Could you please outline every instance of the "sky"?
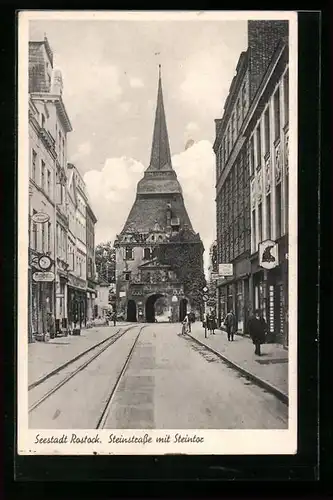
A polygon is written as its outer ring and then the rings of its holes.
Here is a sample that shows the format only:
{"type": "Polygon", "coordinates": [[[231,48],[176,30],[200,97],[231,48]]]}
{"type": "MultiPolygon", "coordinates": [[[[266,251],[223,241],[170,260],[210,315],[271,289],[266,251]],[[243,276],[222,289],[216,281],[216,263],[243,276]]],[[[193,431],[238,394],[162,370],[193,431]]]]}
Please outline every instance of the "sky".
{"type": "Polygon", "coordinates": [[[241,21],[110,21],[44,20],[30,22],[30,40],[42,39],[46,34],[54,54],[54,67],[61,69],[64,83],[63,99],[73,127],[68,137],[68,160],[76,164],[84,177],[93,209],[98,219],[96,226],[96,243],[113,240],[122,229],[136,194],[136,185],[149,165],[158,83],[158,64],[162,65],[162,83],[167,124],[173,165],[183,189],[185,203],[195,231],[200,233],[206,250],[205,261],[207,265],[209,247],[215,238],[215,156],[212,149],[215,130],[214,118],[222,118],[224,105],[240,54],[247,46],[247,21],[241,21]]]}

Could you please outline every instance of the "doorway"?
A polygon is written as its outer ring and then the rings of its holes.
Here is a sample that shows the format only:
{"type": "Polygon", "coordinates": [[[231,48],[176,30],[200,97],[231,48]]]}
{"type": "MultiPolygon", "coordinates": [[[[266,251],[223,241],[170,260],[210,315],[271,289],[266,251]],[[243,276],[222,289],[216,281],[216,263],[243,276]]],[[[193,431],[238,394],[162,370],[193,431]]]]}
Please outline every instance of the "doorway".
{"type": "Polygon", "coordinates": [[[154,295],[149,296],[146,302],[145,307],[145,314],[146,322],[151,323],[155,323],[155,304],[157,300],[158,299],[164,295],[160,294],[152,294],[154,295]]]}
{"type": "Polygon", "coordinates": [[[181,323],[184,319],[187,313],[187,306],[188,302],[187,299],[181,299],[179,305],[179,320],[181,323]]]}
{"type": "Polygon", "coordinates": [[[127,321],[132,322],[136,322],[137,320],[137,313],[136,302],[133,300],[128,300],[127,307],[127,321]]]}

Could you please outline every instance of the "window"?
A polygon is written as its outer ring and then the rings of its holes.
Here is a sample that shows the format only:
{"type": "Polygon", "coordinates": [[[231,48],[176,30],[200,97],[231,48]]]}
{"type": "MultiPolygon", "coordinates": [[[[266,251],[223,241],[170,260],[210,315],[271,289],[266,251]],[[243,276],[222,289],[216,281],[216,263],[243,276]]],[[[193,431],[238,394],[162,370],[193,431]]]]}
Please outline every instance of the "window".
{"type": "Polygon", "coordinates": [[[250,176],[252,176],[254,171],[255,158],[254,155],[254,136],[252,136],[250,140],[249,147],[249,168],[250,176]]]}
{"type": "Polygon", "coordinates": [[[126,247],[125,250],[125,260],[133,260],[133,248],[129,247],[126,247]]]}
{"type": "Polygon", "coordinates": [[[47,246],[48,252],[51,252],[51,224],[52,223],[48,222],[48,236],[47,234],[48,239],[47,246]]]}
{"type": "Polygon", "coordinates": [[[46,122],[44,114],[41,114],[41,127],[44,128],[45,128],[45,122],[46,122]]]}
{"type": "Polygon", "coordinates": [[[130,280],[130,273],[125,273],[125,280],[128,281],[130,280]]]}
{"type": "Polygon", "coordinates": [[[263,229],[262,224],[262,204],[261,202],[258,206],[258,242],[260,242],[263,240],[262,233],[263,229]]]}
{"type": "Polygon", "coordinates": [[[235,144],[234,143],[236,139],[235,122],[235,116],[233,112],[231,119],[231,144],[235,144]]]}
{"type": "Polygon", "coordinates": [[[285,120],[285,124],[287,124],[289,120],[289,72],[287,71],[284,76],[284,102],[285,120]]]}
{"type": "Polygon", "coordinates": [[[33,148],[32,151],[32,178],[36,183],[36,170],[37,154],[35,150],[33,148]]]}
{"type": "Polygon", "coordinates": [[[261,166],[261,139],[260,122],[256,130],[256,149],[257,147],[256,153],[257,151],[256,160],[256,165],[258,170],[261,166]]]}
{"type": "Polygon", "coordinates": [[[270,239],[271,237],[271,196],[269,193],[266,198],[266,230],[267,238],[270,239]]]}
{"type": "Polygon", "coordinates": [[[149,260],[151,257],[151,252],[150,248],[144,248],[144,260],[149,260]]]}
{"type": "Polygon", "coordinates": [[[50,170],[47,170],[47,192],[50,196],[51,194],[51,174],[50,170]]]}
{"type": "Polygon", "coordinates": [[[243,114],[243,118],[245,117],[247,110],[247,96],[246,87],[246,83],[244,83],[242,89],[242,102],[243,114]]]}
{"type": "Polygon", "coordinates": [[[227,140],[226,155],[226,159],[228,159],[230,151],[230,137],[229,126],[226,133],[227,135],[227,140]]]}
{"type": "Polygon", "coordinates": [[[268,107],[265,112],[264,119],[265,139],[265,154],[269,153],[270,149],[270,120],[269,107],[268,107]]]}
{"type": "Polygon", "coordinates": [[[223,141],[223,166],[225,166],[226,160],[226,139],[224,136],[223,141]]]}
{"type": "Polygon", "coordinates": [[[253,238],[252,236],[253,241],[253,245],[254,253],[256,250],[256,225],[255,214],[255,210],[253,210],[252,213],[252,232],[253,238]]]}
{"type": "Polygon", "coordinates": [[[41,161],[41,185],[42,189],[45,189],[45,163],[42,159],[41,161]]]}
{"type": "Polygon", "coordinates": [[[276,199],[275,203],[276,209],[276,239],[277,239],[281,236],[282,232],[281,223],[281,211],[282,207],[281,198],[281,183],[279,183],[276,187],[276,199]]]}
{"type": "MultiPolygon", "coordinates": [[[[37,224],[34,222],[33,221],[32,228],[32,240],[31,245],[32,249],[37,250],[37,224]]],[[[37,211],[33,209],[33,215],[37,213],[37,211]]]]}
{"type": "Polygon", "coordinates": [[[237,100],[236,109],[237,125],[237,132],[239,132],[241,125],[241,110],[240,99],[237,100]]]}
{"type": "Polygon", "coordinates": [[[275,132],[274,130],[275,136],[275,140],[277,140],[280,136],[280,91],[278,87],[274,95],[274,120],[275,132]]]}
{"type": "Polygon", "coordinates": [[[285,178],[285,223],[286,231],[288,234],[289,218],[289,179],[288,174],[285,178]]]}
{"type": "Polygon", "coordinates": [[[42,251],[44,254],[45,250],[45,224],[41,224],[42,228],[41,227],[42,233],[42,251]]]}

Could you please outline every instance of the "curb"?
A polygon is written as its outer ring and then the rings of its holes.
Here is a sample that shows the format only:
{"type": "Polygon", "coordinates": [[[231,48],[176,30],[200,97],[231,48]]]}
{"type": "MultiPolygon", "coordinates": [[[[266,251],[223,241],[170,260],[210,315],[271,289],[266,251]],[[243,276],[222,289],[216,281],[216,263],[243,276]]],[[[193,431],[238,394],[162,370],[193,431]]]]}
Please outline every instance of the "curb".
{"type": "Polygon", "coordinates": [[[253,381],[259,386],[276,396],[279,400],[288,405],[289,401],[289,396],[273,385],[262,379],[250,372],[246,370],[236,363],[232,361],[216,350],[203,342],[202,342],[188,333],[186,334],[196,342],[205,347],[209,350],[215,354],[232,367],[253,381]]]}

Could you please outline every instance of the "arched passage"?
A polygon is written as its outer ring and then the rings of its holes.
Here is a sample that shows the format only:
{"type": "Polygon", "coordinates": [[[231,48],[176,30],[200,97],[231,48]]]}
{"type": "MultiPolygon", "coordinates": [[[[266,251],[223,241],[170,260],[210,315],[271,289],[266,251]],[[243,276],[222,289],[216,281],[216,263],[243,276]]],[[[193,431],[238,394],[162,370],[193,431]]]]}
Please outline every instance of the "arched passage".
{"type": "Polygon", "coordinates": [[[136,322],[137,320],[137,315],[136,304],[134,300],[129,300],[127,304],[127,321],[132,322],[136,322]]]}
{"type": "Polygon", "coordinates": [[[149,296],[147,300],[146,301],[145,308],[145,312],[146,322],[153,323],[155,322],[155,304],[156,300],[164,295],[160,294],[154,294],[150,296],[149,296]]]}
{"type": "Polygon", "coordinates": [[[187,299],[181,299],[179,305],[179,320],[181,323],[184,319],[187,313],[187,306],[188,302],[187,299]]]}

